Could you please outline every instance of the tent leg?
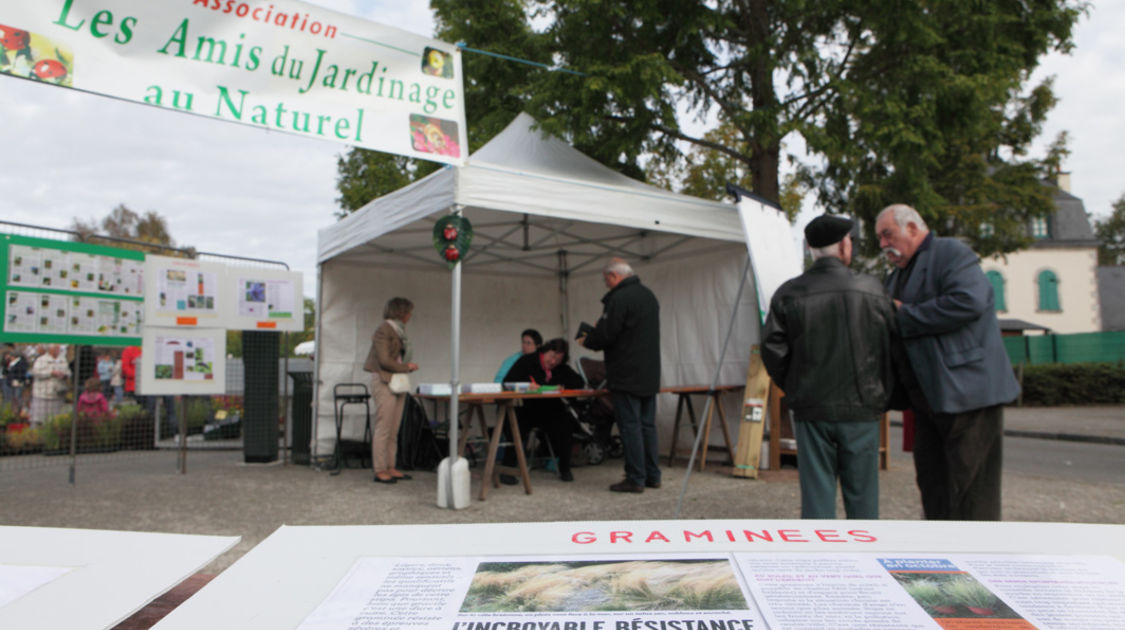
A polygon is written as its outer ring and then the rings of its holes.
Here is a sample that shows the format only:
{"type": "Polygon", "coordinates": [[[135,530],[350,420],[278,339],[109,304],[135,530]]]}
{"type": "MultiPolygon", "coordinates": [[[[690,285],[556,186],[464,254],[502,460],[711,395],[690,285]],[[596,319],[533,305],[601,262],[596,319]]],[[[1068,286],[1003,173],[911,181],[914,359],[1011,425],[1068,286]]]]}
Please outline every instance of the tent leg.
{"type": "MultiPolygon", "coordinates": [[[[740,283],[733,306],[728,327],[718,362],[714,371],[709,392],[713,392],[718,384],[721,369],[733,330],[741,297],[744,291],[746,280],[751,270],[751,262],[748,255],[741,278],[740,283]]],[[[685,473],[681,491],[678,501],[674,518],[680,518],[687,487],[693,467],[704,433],[701,426],[701,430],[697,431],[690,458],[685,473]]],[[[707,418],[713,403],[714,396],[708,395],[701,418],[707,418]]]]}

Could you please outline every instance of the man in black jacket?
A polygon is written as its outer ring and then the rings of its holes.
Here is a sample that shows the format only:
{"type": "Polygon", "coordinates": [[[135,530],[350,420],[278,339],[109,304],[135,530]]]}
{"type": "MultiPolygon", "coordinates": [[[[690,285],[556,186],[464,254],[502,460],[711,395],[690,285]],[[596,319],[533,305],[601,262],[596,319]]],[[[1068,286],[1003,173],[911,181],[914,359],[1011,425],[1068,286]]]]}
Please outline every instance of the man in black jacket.
{"type": "Polygon", "coordinates": [[[783,390],[796,422],[802,518],[835,518],[836,484],[839,477],[847,518],[878,519],[878,465],[879,439],[878,420],[886,408],[893,386],[892,346],[895,327],[894,305],[877,279],[850,271],[852,220],[824,214],[809,223],[804,234],[816,261],[804,274],[783,284],[773,296],[764,331],[762,359],[771,377],[783,390]]]}
{"type": "Polygon", "coordinates": [[[608,384],[624,449],[626,479],[610,486],[610,491],[640,493],[646,488],[660,488],[661,482],[658,455],[659,444],[655,422],[655,397],[659,389],[660,360],[659,304],[651,290],[641,284],[631,267],[622,259],[614,257],[603,270],[605,285],[609,290],[602,299],[604,310],[594,329],[578,341],[591,350],[604,350],[608,384]]]}

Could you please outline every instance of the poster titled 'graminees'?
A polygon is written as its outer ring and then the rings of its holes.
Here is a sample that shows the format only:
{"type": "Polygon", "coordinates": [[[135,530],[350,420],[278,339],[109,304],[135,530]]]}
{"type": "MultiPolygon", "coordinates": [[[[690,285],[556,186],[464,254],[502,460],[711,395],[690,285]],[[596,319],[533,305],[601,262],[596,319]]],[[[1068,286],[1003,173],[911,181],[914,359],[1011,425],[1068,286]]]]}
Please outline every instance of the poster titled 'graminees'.
{"type": "Polygon", "coordinates": [[[387,152],[452,164],[462,164],[467,152],[460,52],[455,46],[298,1],[184,0],[45,0],[0,4],[0,80],[10,76],[107,95],[159,107],[387,152]]]}

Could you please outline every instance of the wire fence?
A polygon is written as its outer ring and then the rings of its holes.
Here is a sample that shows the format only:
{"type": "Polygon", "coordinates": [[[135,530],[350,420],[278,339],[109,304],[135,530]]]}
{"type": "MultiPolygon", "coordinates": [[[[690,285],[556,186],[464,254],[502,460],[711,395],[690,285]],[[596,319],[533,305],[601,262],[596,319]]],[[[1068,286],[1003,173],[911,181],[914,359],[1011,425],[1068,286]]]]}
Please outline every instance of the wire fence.
{"type": "Polygon", "coordinates": [[[1010,336],[1004,338],[1005,349],[1014,365],[1023,364],[1033,365],[1055,363],[1071,364],[1076,363],[1125,362],[1125,332],[1095,332],[1091,333],[1010,336]]]}
{"type": "MultiPolygon", "coordinates": [[[[293,418],[293,393],[303,393],[303,387],[294,388],[294,380],[308,383],[301,375],[312,371],[311,360],[282,357],[281,348],[288,348],[287,333],[271,331],[227,331],[227,355],[210,359],[226,362],[224,393],[212,395],[147,396],[137,389],[136,366],[145,360],[134,340],[107,339],[104,345],[61,344],[55,336],[50,343],[7,343],[0,345],[0,385],[0,484],[4,483],[3,472],[19,469],[63,468],[73,484],[80,466],[136,461],[138,466],[151,466],[154,458],[165,458],[169,468],[187,473],[189,453],[202,449],[242,450],[246,462],[289,461],[293,418]]],[[[206,253],[98,236],[98,242],[115,247],[142,248],[150,253],[221,263],[230,267],[287,270],[285,263],[206,253]]],[[[0,233],[72,242],[91,238],[75,232],[0,221],[0,233]]]]}

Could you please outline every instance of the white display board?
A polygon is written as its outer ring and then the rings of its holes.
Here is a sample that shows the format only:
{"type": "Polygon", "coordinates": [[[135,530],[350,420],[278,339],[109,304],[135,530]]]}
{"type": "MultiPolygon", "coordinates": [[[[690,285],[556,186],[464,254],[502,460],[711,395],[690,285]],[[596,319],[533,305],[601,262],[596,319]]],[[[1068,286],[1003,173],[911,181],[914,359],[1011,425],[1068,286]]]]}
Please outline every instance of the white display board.
{"type": "Polygon", "coordinates": [[[764,323],[773,294],[786,281],[803,273],[803,257],[793,241],[790,223],[782,211],[744,195],[737,204],[752,265],[758,297],[760,321],[764,323]]]}
{"type": "Polygon", "coordinates": [[[299,332],[304,330],[304,312],[302,274],[295,272],[237,267],[228,267],[224,272],[223,303],[230,311],[222,316],[226,328],[237,330],[294,331],[299,332]]]}
{"type": "Polygon", "coordinates": [[[156,625],[156,630],[299,628],[303,630],[533,628],[588,630],[694,630],[718,627],[741,630],[801,628],[932,629],[947,627],[1064,628],[1119,628],[1125,613],[1125,526],[1048,523],[993,523],[902,521],[682,520],[448,525],[282,527],[156,625]]]}
{"type": "Polygon", "coordinates": [[[143,335],[142,354],[140,360],[138,393],[145,395],[174,395],[225,394],[226,334],[222,329],[165,328],[145,326],[143,335]]]}
{"type": "Polygon", "coordinates": [[[234,330],[304,331],[303,282],[301,273],[281,270],[260,269],[160,256],[147,256],[145,263],[145,325],[184,328],[221,328],[234,330]]]}
{"type": "Polygon", "coordinates": [[[220,264],[186,259],[150,255],[146,257],[144,274],[145,292],[145,324],[150,326],[220,328],[225,326],[221,316],[229,307],[222,302],[226,296],[221,291],[225,266],[220,264]]]}
{"type": "Polygon", "coordinates": [[[69,630],[100,629],[112,627],[199,570],[239,541],[238,537],[206,536],[115,531],[0,526],[0,629],[65,628],[69,630]]]}

